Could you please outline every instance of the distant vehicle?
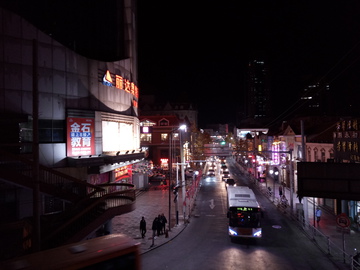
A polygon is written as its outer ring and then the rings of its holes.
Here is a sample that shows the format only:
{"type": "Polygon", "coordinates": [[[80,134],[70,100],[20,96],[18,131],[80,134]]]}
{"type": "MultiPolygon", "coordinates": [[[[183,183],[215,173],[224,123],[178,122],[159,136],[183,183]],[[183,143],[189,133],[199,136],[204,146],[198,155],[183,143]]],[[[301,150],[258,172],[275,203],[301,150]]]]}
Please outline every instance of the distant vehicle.
{"type": "Polygon", "coordinates": [[[226,172],[223,172],[222,176],[222,180],[225,181],[225,180],[230,178],[230,174],[227,170],[226,172]]]}
{"type": "Polygon", "coordinates": [[[228,233],[230,237],[258,238],[261,238],[262,236],[261,220],[262,214],[260,206],[256,199],[254,192],[250,188],[246,186],[230,186],[227,188],[228,198],[228,211],[227,215],[228,219],[228,233]]]}
{"type": "Polygon", "coordinates": [[[156,181],[160,182],[165,180],[166,178],[167,177],[163,174],[156,174],[152,175],[149,179],[149,181],[156,182],[156,181]]]}
{"type": "Polygon", "coordinates": [[[213,177],[215,176],[215,170],[213,169],[209,169],[208,172],[208,176],[213,177]]]}
{"type": "Polygon", "coordinates": [[[221,169],[223,172],[228,171],[228,167],[226,165],[222,165],[221,168],[221,169]]]}
{"type": "Polygon", "coordinates": [[[231,178],[229,178],[225,180],[225,184],[226,188],[230,186],[236,186],[235,180],[231,178]]]}
{"type": "Polygon", "coordinates": [[[264,173],[260,175],[259,180],[261,182],[265,182],[266,180],[266,174],[264,173]]]}
{"type": "Polygon", "coordinates": [[[191,178],[193,177],[194,173],[195,172],[191,169],[187,170],[186,169],[185,175],[186,179],[191,178]]]}

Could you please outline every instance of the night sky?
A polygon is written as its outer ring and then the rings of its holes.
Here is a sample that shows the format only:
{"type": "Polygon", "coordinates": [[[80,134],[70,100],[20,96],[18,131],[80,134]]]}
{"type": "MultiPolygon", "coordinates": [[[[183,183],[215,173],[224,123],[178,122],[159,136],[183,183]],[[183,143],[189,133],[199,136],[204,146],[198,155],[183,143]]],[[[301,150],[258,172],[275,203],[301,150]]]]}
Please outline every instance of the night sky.
{"type": "Polygon", "coordinates": [[[334,112],[343,113],[350,104],[358,108],[360,84],[360,1],[334,0],[322,1],[279,1],[257,0],[237,1],[138,1],[139,37],[139,80],[140,94],[153,94],[160,98],[178,101],[188,100],[198,105],[200,126],[209,123],[234,123],[236,111],[240,110],[244,88],[245,69],[249,59],[257,55],[265,56],[268,61],[271,74],[272,94],[276,115],[286,118],[286,114],[280,115],[294,106],[295,102],[301,95],[303,89],[321,79],[327,80],[334,95],[334,112]]]}

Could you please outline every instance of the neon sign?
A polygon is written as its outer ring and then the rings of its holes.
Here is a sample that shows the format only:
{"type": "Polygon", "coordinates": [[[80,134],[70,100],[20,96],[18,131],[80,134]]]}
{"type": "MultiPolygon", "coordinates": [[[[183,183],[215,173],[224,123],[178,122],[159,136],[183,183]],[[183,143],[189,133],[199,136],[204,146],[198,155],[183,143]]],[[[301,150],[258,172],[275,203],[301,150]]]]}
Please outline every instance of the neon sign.
{"type": "Polygon", "coordinates": [[[104,85],[112,87],[113,85],[113,83],[110,72],[109,71],[108,69],[103,77],[103,81],[102,81],[104,85]]]}
{"type": "MultiPolygon", "coordinates": [[[[137,85],[136,87],[135,83],[128,80],[121,76],[116,74],[112,75],[108,69],[103,77],[102,82],[102,83],[107,86],[111,87],[115,86],[115,88],[126,91],[126,92],[132,94],[137,100],[139,96],[139,91],[137,85]],[[113,76],[115,79],[115,85],[113,82],[113,76]]],[[[138,102],[134,103],[134,107],[136,105],[137,107],[137,103],[138,102]]]]}
{"type": "Polygon", "coordinates": [[[279,164],[280,162],[280,158],[279,154],[280,146],[278,142],[274,142],[272,146],[272,152],[273,150],[272,157],[273,164],[279,164]]]}

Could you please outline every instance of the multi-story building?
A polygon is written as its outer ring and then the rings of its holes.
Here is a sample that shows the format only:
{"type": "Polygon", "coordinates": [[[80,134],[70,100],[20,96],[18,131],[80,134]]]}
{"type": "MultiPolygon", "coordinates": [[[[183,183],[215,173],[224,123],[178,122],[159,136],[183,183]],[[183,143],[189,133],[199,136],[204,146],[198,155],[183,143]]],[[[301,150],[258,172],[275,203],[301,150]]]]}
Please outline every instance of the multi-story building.
{"type": "Polygon", "coordinates": [[[296,113],[303,115],[326,116],[331,115],[331,111],[333,110],[333,106],[330,102],[331,98],[330,85],[322,81],[318,82],[307,86],[304,90],[300,98],[299,109],[296,113]]]}
{"type": "MultiPolygon", "coordinates": [[[[48,16],[31,16],[33,10],[3,2],[5,8],[0,8],[0,125],[3,131],[1,135],[1,154],[0,187],[1,222],[17,222],[26,220],[26,225],[18,226],[10,232],[1,232],[1,248],[11,249],[17,247],[19,252],[24,251],[23,234],[33,238],[31,248],[47,247],[91,237],[102,229],[111,232],[111,217],[132,210],[136,192],[123,184],[143,186],[145,177],[141,170],[144,153],[140,148],[140,126],[138,116],[138,92],[136,37],[136,1],[127,0],[119,2],[114,1],[106,13],[110,17],[115,17],[117,22],[111,37],[116,36],[116,44],[105,45],[108,41],[106,36],[91,36],[95,43],[90,45],[88,39],[77,39],[77,30],[76,20],[71,20],[72,9],[66,14],[59,14],[52,10],[48,16]],[[93,216],[80,226],[81,221],[89,217],[91,211],[93,216]],[[51,220],[51,214],[57,212],[57,220],[51,220]],[[66,16],[66,23],[62,27],[61,19],[66,16]],[[43,219],[44,215],[53,222],[48,223],[43,219]],[[106,204],[111,196],[112,204],[106,204]],[[66,238],[58,237],[66,232],[66,238]],[[100,52],[108,47],[107,53],[100,52]],[[63,225],[72,223],[71,227],[63,225]],[[64,34],[69,29],[69,35],[64,34]]],[[[91,17],[89,27],[94,26],[95,19],[98,29],[104,29],[101,21],[91,17]]],[[[84,10],[80,18],[87,18],[84,10]]]]}
{"type": "Polygon", "coordinates": [[[268,67],[266,62],[262,59],[257,58],[249,61],[247,69],[246,92],[245,90],[246,95],[244,100],[245,104],[245,118],[256,119],[262,119],[267,118],[271,116],[271,99],[270,101],[271,93],[270,76],[268,67]]]}
{"type": "Polygon", "coordinates": [[[146,150],[146,158],[152,161],[153,164],[160,167],[165,170],[168,170],[173,167],[171,163],[180,163],[181,146],[180,143],[183,142],[184,156],[185,160],[189,160],[190,150],[188,143],[188,132],[189,128],[187,124],[174,115],[158,115],[154,116],[140,116],[140,129],[141,147],[146,150]],[[182,124],[187,126],[186,130],[181,129],[182,124]]]}
{"type": "Polygon", "coordinates": [[[140,103],[141,110],[140,113],[141,116],[162,115],[174,115],[180,119],[180,120],[188,122],[196,128],[198,128],[198,113],[197,109],[193,104],[185,102],[158,102],[155,100],[155,96],[151,95],[146,95],[141,98],[140,103]]]}

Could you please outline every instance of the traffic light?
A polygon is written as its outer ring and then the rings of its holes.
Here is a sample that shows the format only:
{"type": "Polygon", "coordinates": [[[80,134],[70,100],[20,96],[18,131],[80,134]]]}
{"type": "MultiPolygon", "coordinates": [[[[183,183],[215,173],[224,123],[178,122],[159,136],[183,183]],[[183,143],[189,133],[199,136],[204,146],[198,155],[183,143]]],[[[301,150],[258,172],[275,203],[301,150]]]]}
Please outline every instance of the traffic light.
{"type": "Polygon", "coordinates": [[[227,143],[225,141],[221,141],[220,144],[221,145],[225,145],[227,143]]]}

